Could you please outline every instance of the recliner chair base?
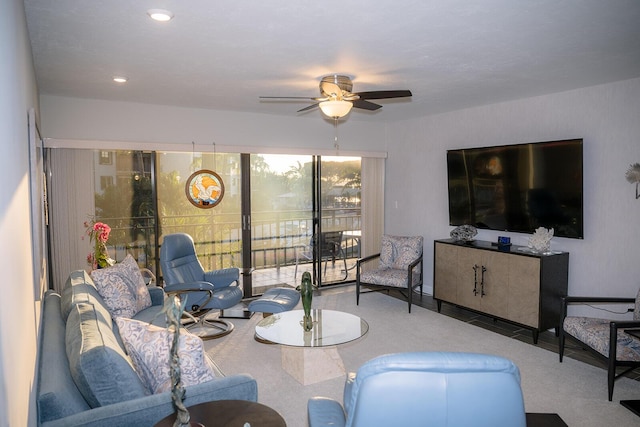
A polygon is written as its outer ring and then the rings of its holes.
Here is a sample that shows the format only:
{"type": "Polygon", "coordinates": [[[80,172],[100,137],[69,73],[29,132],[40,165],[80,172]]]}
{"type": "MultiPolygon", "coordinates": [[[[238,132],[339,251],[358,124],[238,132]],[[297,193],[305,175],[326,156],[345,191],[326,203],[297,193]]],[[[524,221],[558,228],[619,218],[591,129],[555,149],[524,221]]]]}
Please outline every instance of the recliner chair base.
{"type": "Polygon", "coordinates": [[[207,319],[206,314],[196,318],[196,321],[183,324],[188,331],[204,340],[219,338],[227,335],[233,331],[234,325],[230,322],[218,318],[212,319],[207,319]]]}

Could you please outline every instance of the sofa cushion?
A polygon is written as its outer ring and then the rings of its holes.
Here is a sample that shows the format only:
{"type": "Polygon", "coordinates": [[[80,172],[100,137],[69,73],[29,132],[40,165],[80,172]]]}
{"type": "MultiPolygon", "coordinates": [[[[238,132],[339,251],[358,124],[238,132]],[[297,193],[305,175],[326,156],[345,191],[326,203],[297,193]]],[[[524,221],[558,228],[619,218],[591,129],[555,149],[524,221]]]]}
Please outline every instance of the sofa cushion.
{"type": "Polygon", "coordinates": [[[117,341],[112,329],[110,316],[97,309],[93,304],[85,303],[77,303],[72,308],[67,321],[65,342],[70,371],[76,385],[89,405],[94,408],[138,398],[148,395],[146,389],[134,369],[131,361],[117,341]]]}
{"type": "Polygon", "coordinates": [[[122,317],[131,318],[141,311],[151,306],[151,301],[148,290],[136,261],[131,255],[128,255],[122,262],[106,268],[92,271],[91,276],[97,288],[113,318],[122,317]]]}
{"type": "MultiPolygon", "coordinates": [[[[117,318],[116,322],[127,350],[139,375],[152,393],[159,393],[171,390],[170,354],[174,333],[165,328],[126,318],[117,318]]],[[[182,329],[179,336],[179,346],[178,353],[180,360],[181,383],[186,387],[215,379],[214,370],[209,359],[204,350],[203,342],[201,338],[182,329]]]]}
{"type": "MultiPolygon", "coordinates": [[[[402,288],[407,288],[408,284],[408,275],[406,269],[379,269],[363,272],[362,271],[360,278],[361,283],[381,285],[382,286],[386,286],[402,288]]],[[[412,279],[412,285],[415,286],[420,284],[421,278],[418,274],[413,274],[412,279]]]]}
{"type": "Polygon", "coordinates": [[[69,365],[64,345],[65,337],[65,324],[61,316],[60,305],[60,295],[52,291],[48,291],[44,298],[41,337],[41,346],[39,350],[39,377],[37,397],[38,414],[40,423],[61,418],[90,409],[87,403],[70,376],[69,365]]]}
{"type": "MultiPolygon", "coordinates": [[[[606,357],[609,357],[610,331],[610,320],[606,319],[575,316],[566,316],[563,322],[563,327],[565,332],[576,338],[606,357]]],[[[632,336],[626,333],[622,328],[617,331],[616,359],[620,361],[640,361],[640,340],[636,339],[632,336]]]]}
{"type": "Polygon", "coordinates": [[[66,282],[61,295],[61,309],[63,321],[66,321],[73,306],[78,303],[86,303],[93,304],[98,309],[109,315],[109,313],[105,304],[88,273],[83,270],[77,270],[72,272],[66,282]]]}

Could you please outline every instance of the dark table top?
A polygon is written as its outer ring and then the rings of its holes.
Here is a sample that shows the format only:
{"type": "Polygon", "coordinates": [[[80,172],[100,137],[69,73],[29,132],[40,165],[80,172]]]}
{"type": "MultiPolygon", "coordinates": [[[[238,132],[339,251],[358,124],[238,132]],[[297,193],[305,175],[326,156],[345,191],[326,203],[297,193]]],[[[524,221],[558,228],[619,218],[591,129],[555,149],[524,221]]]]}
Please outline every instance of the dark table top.
{"type": "MultiPolygon", "coordinates": [[[[265,405],[255,402],[240,400],[220,400],[208,402],[193,406],[188,408],[191,418],[191,423],[199,423],[206,427],[208,426],[225,427],[243,427],[247,422],[253,427],[286,427],[286,423],[280,414],[273,409],[265,405]]],[[[155,427],[172,427],[176,417],[175,413],[158,422],[155,427]]]]}

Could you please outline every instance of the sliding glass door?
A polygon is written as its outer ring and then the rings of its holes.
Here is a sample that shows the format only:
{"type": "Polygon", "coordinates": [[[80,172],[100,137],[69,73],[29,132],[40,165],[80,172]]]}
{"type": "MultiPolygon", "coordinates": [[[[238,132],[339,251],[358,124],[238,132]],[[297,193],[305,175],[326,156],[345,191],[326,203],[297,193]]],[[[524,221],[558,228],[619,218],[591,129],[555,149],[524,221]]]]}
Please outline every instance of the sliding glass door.
{"type": "Polygon", "coordinates": [[[341,283],[346,281],[355,280],[355,263],[360,254],[360,240],[362,211],[361,206],[361,159],[356,157],[328,156],[318,156],[316,160],[316,171],[313,191],[315,195],[316,205],[316,227],[314,235],[314,271],[313,278],[314,282],[320,285],[341,283]]]}
{"type": "Polygon", "coordinates": [[[321,285],[338,283],[355,277],[353,266],[359,253],[360,207],[360,158],[322,157],[309,155],[166,153],[160,153],[157,158],[158,182],[158,210],[160,235],[175,232],[186,232],[192,235],[196,243],[197,252],[206,270],[233,266],[241,268],[244,297],[256,296],[275,286],[297,286],[304,271],[312,272],[314,282],[321,285]],[[225,194],[220,204],[210,209],[195,209],[182,194],[188,175],[200,169],[212,169],[222,177],[225,184],[225,194]],[[340,240],[330,242],[335,253],[325,256],[314,243],[325,232],[339,232],[340,240]]]}
{"type": "MultiPolygon", "coordinates": [[[[241,213],[240,155],[235,153],[191,153],[159,152],[157,156],[157,208],[160,236],[178,232],[190,234],[194,240],[198,257],[205,271],[231,267],[242,267],[241,213]],[[218,204],[214,205],[192,203],[191,195],[188,191],[187,184],[194,173],[201,171],[211,171],[218,175],[222,182],[222,187],[219,191],[222,196],[218,204]]],[[[209,188],[207,180],[208,174],[204,174],[203,185],[209,188]]]]}
{"type": "Polygon", "coordinates": [[[181,152],[160,152],[119,150],[51,149],[49,170],[55,179],[52,186],[52,216],[53,252],[68,261],[60,271],[59,280],[62,284],[71,269],[90,268],[85,259],[90,249],[82,224],[87,219],[108,223],[112,230],[108,243],[109,254],[118,262],[131,253],[141,267],[150,268],[162,281],[162,273],[158,265],[159,253],[164,235],[177,232],[189,233],[194,239],[199,260],[206,270],[234,267],[241,268],[244,297],[256,296],[273,286],[297,286],[304,271],[311,272],[315,283],[322,285],[355,279],[354,263],[360,252],[360,158],[257,154],[181,152]],[[186,183],[194,173],[203,170],[215,172],[223,181],[224,195],[215,206],[198,206],[190,201],[186,183]],[[333,233],[329,244],[334,251],[322,251],[326,233],[333,233]],[[77,241],[60,236],[79,236],[77,241]]]}
{"type": "Polygon", "coordinates": [[[309,242],[312,225],[313,211],[311,190],[312,186],[312,169],[313,157],[305,155],[286,155],[252,154],[247,156],[250,163],[250,199],[246,214],[250,219],[250,243],[251,281],[254,296],[260,294],[271,287],[280,286],[294,286],[297,281],[293,269],[302,247],[309,242]]]}
{"type": "Polygon", "coordinates": [[[340,283],[355,278],[354,263],[359,254],[361,209],[360,198],[360,158],[285,155],[251,154],[250,161],[250,198],[244,211],[246,218],[250,218],[250,234],[245,241],[250,240],[251,284],[254,295],[261,294],[270,287],[286,285],[296,287],[305,271],[311,272],[314,283],[319,285],[340,283]]]}

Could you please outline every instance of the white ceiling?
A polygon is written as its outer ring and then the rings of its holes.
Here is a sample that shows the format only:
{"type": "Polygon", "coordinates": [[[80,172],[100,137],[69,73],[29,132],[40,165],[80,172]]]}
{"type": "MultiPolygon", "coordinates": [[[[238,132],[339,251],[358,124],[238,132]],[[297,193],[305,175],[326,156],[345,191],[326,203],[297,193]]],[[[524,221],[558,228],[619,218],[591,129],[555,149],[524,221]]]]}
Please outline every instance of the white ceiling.
{"type": "Polygon", "coordinates": [[[294,116],[321,116],[317,109],[304,113],[295,112],[312,102],[270,101],[259,100],[258,96],[319,96],[318,82],[324,74],[348,74],[354,81],[353,92],[410,88],[413,98],[379,101],[385,107],[375,112],[354,109],[346,120],[398,120],[640,77],[640,0],[229,0],[24,0],[39,89],[42,94],[294,116]],[[176,17],[166,24],[149,20],[146,11],[152,8],[170,9],[176,17]],[[115,75],[126,75],[130,82],[119,86],[110,80],[115,75]]]}

